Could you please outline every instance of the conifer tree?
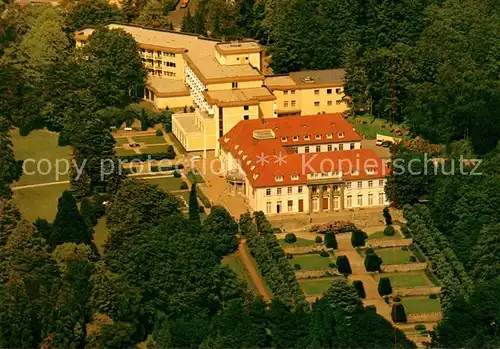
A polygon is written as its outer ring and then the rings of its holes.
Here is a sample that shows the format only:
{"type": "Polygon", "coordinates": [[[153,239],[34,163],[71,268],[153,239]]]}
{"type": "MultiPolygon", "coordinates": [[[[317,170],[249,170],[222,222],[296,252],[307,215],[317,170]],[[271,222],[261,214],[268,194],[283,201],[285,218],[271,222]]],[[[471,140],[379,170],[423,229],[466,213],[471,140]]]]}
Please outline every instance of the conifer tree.
{"type": "Polygon", "coordinates": [[[10,189],[8,186],[12,181],[18,179],[20,174],[19,168],[15,160],[12,143],[9,132],[9,128],[6,120],[0,117],[0,197],[3,196],[10,197],[11,193],[10,189]]]}
{"type": "Polygon", "coordinates": [[[200,210],[198,201],[197,196],[196,187],[196,183],[193,183],[193,184],[191,188],[189,200],[189,219],[194,222],[198,224],[200,224],[201,223],[200,218],[200,210]]]}

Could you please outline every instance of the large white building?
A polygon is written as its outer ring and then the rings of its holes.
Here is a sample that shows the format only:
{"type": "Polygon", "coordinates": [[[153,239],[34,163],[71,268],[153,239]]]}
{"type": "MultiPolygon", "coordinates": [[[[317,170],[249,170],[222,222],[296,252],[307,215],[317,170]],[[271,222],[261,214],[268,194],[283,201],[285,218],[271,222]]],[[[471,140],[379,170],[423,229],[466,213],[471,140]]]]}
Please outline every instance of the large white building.
{"type": "Polygon", "coordinates": [[[267,214],[305,213],[342,210],[359,207],[384,206],[389,204],[384,192],[385,178],[390,172],[385,162],[377,156],[373,150],[361,148],[361,137],[340,114],[323,114],[317,115],[241,121],[219,140],[221,147],[219,154],[228,181],[232,186],[234,192],[246,196],[253,210],[261,210],[267,214]]]}

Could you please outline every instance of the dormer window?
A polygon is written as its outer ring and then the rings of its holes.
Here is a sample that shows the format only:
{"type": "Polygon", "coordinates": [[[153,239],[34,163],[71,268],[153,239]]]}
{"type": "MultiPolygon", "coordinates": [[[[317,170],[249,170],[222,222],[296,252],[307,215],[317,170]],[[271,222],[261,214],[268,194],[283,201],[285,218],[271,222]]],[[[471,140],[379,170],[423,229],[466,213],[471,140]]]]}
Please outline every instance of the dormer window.
{"type": "Polygon", "coordinates": [[[304,140],[310,140],[310,136],[309,135],[305,135],[304,138],[304,140]]]}
{"type": "Polygon", "coordinates": [[[327,133],[326,137],[328,138],[326,139],[330,139],[334,136],[330,133],[327,133]]]}
{"type": "Polygon", "coordinates": [[[351,174],[354,175],[359,175],[359,171],[356,169],[352,169],[351,174]]]}
{"type": "Polygon", "coordinates": [[[344,133],[342,132],[338,132],[338,136],[339,138],[343,138],[344,137],[344,133]]]}
{"type": "Polygon", "coordinates": [[[368,169],[366,169],[366,173],[369,174],[374,174],[375,173],[374,169],[370,168],[368,169]]]}
{"type": "Polygon", "coordinates": [[[281,140],[283,142],[287,142],[287,137],[282,137],[281,140]]]}
{"type": "Polygon", "coordinates": [[[283,180],[283,176],[276,176],[275,178],[276,182],[282,182],[283,180]]]}
{"type": "Polygon", "coordinates": [[[292,174],[291,177],[292,180],[298,180],[299,179],[299,175],[297,174],[292,174]]]}
{"type": "Polygon", "coordinates": [[[293,141],[298,141],[299,139],[299,137],[297,136],[293,136],[293,141]]]}
{"type": "Polygon", "coordinates": [[[316,134],[315,137],[316,140],[320,140],[321,139],[321,135],[320,134],[316,134]]]}

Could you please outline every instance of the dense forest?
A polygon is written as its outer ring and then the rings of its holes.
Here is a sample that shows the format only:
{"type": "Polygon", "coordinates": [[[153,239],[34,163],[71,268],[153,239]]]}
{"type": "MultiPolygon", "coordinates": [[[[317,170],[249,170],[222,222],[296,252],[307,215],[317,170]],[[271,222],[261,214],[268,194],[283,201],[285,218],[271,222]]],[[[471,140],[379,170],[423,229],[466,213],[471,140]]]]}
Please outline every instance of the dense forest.
{"type": "MultiPolygon", "coordinates": [[[[96,166],[102,157],[114,158],[114,141],[108,127],[141,115],[127,106],[138,97],[128,92],[142,89],[146,78],[135,40],[125,33],[100,28],[83,50],[74,50],[73,33],[79,27],[117,20],[172,30],[167,14],[174,7],[171,0],[124,0],[121,9],[100,0],[65,1],[59,7],[9,6],[0,19],[0,340],[0,347],[88,348],[129,347],[142,342],[157,348],[298,347],[388,347],[394,345],[394,328],[370,308],[364,310],[354,288],[342,282],[334,283],[323,299],[316,301],[310,308],[303,306],[303,297],[276,247],[275,239],[261,214],[243,216],[238,225],[223,208],[214,208],[202,225],[195,211],[185,219],[175,198],[153,186],[115,174],[100,182],[96,166]],[[14,125],[23,134],[44,127],[60,133],[60,145],[72,145],[75,160],[91,159],[83,176],[72,177],[71,190],[60,197],[56,220],[27,222],[12,203],[9,185],[22,174],[13,153],[9,130],[14,125]],[[221,266],[221,257],[236,250],[238,229],[248,236],[258,259],[270,267],[266,277],[275,281],[272,289],[284,291],[268,306],[254,297],[229,269],[221,266]],[[102,255],[92,243],[92,227],[105,210],[111,236],[102,255]],[[106,209],[101,204],[104,199],[110,202],[106,209]]],[[[477,175],[448,175],[443,173],[412,176],[404,174],[389,182],[387,193],[404,212],[414,236],[432,258],[447,284],[444,318],[433,335],[433,345],[440,347],[499,347],[500,311],[500,211],[498,207],[499,186],[500,90],[500,8],[498,0],[236,0],[201,0],[196,11],[185,16],[182,30],[223,39],[254,38],[266,46],[273,72],[344,67],[347,72],[346,86],[353,114],[366,114],[405,124],[413,135],[447,146],[446,158],[441,164],[428,163],[449,172],[461,155],[482,157],[480,162],[467,162],[468,173],[478,164],[477,175]],[[425,207],[413,205],[421,197],[429,199],[425,207]]],[[[423,155],[402,147],[395,152],[395,158],[423,159],[423,155]]],[[[399,347],[413,347],[400,332],[396,332],[399,347]]],[[[156,116],[161,123],[167,114],[156,116]]]]}

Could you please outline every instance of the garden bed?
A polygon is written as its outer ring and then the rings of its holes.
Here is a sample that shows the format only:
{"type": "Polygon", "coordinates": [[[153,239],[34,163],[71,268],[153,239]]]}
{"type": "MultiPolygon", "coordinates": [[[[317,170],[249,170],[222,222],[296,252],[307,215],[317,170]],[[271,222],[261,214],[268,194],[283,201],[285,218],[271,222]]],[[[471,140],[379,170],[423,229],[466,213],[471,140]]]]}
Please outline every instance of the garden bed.
{"type": "Polygon", "coordinates": [[[411,287],[426,286],[432,284],[428,280],[424,273],[410,273],[406,274],[381,274],[381,276],[388,277],[391,281],[391,285],[393,288],[397,287],[406,288],[411,287]]]}
{"type": "Polygon", "coordinates": [[[295,264],[299,264],[302,270],[312,270],[331,269],[330,264],[335,262],[329,257],[323,257],[316,253],[312,254],[294,255],[292,259],[289,259],[289,262],[293,268],[295,264]]]}
{"type": "Polygon", "coordinates": [[[389,248],[385,249],[374,250],[378,256],[382,258],[383,264],[388,265],[400,264],[404,264],[415,263],[409,260],[412,255],[411,252],[407,250],[406,251],[399,248],[389,248]]]}
{"type": "Polygon", "coordinates": [[[317,279],[301,280],[299,283],[303,291],[306,295],[311,295],[322,294],[328,290],[328,289],[336,278],[320,278],[322,279],[317,279]]]}
{"type": "Polygon", "coordinates": [[[406,297],[402,299],[402,303],[404,306],[407,313],[410,314],[428,313],[441,312],[441,307],[440,302],[438,298],[434,299],[430,299],[429,297],[406,297]]]}
{"type": "Polygon", "coordinates": [[[280,239],[278,240],[281,246],[282,245],[284,247],[292,247],[297,246],[295,247],[304,246],[311,246],[316,244],[314,240],[310,240],[301,238],[297,238],[296,242],[292,243],[287,243],[284,239],[280,239]]]}

